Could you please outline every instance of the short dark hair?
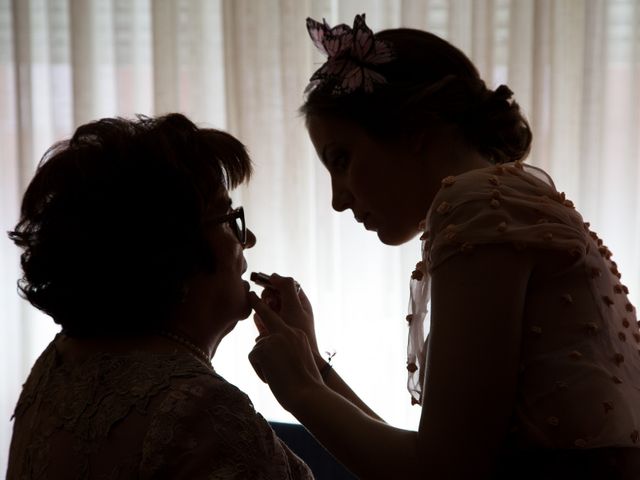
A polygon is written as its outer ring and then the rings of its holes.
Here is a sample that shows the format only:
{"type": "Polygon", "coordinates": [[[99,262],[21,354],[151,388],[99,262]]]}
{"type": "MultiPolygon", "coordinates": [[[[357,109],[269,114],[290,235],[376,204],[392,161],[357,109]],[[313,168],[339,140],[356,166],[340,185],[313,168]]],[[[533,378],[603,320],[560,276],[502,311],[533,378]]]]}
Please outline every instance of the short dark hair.
{"type": "Polygon", "coordinates": [[[370,66],[386,78],[387,84],[376,84],[371,94],[360,90],[340,95],[334,94],[335,80],[324,81],[310,92],[300,110],[307,118],[316,115],[335,116],[356,122],[370,134],[380,138],[395,138],[405,133],[411,133],[437,121],[457,124],[468,143],[492,161],[498,163],[520,160],[528,155],[532,138],[531,130],[518,105],[512,98],[513,92],[503,84],[494,91],[487,88],[474,65],[465,54],[448,42],[431,33],[415,29],[402,28],[380,31],[375,37],[390,44],[396,56],[390,63],[370,66]]]}
{"type": "Polygon", "coordinates": [[[206,243],[202,222],[205,212],[222,193],[250,178],[251,162],[244,146],[230,134],[218,130],[199,128],[182,114],[170,114],[156,118],[139,116],[135,119],[106,118],[80,126],[71,138],[53,145],[44,155],[23,198],[20,221],[8,235],[23,251],[21,258],[23,277],[18,283],[20,292],[30,303],[50,316],[72,336],[93,336],[144,333],[161,327],[172,307],[180,301],[186,280],[197,271],[215,268],[215,254],[206,243]]]}

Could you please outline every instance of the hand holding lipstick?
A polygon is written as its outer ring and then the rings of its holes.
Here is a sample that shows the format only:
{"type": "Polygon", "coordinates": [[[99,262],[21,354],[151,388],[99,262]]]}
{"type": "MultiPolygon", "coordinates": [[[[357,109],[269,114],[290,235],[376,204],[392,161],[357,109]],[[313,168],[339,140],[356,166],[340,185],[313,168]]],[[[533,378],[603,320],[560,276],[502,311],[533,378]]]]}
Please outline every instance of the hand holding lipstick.
{"type": "MultiPolygon", "coordinates": [[[[305,293],[301,288],[299,283],[290,277],[283,277],[277,274],[268,275],[260,272],[251,272],[250,280],[264,288],[261,297],[262,302],[268,306],[272,311],[278,314],[288,326],[302,330],[306,334],[313,353],[320,356],[317,344],[312,307],[305,293]]],[[[253,317],[261,337],[269,332],[260,316],[256,311],[253,317]]]]}

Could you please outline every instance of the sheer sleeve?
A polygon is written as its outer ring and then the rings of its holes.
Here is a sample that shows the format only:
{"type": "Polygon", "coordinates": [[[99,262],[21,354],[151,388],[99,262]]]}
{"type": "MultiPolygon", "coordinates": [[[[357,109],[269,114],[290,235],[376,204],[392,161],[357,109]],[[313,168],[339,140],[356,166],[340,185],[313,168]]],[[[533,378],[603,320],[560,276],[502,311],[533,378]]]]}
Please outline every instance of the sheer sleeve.
{"type": "Polygon", "coordinates": [[[407,351],[408,387],[413,403],[421,403],[428,343],[425,334],[429,320],[430,284],[431,273],[454,255],[469,254],[485,245],[504,245],[520,251],[539,249],[558,252],[554,259],[554,266],[561,269],[584,260],[589,248],[589,228],[564,194],[557,191],[550,177],[542,169],[517,163],[473,170],[460,175],[443,178],[440,189],[435,196],[422,228],[422,258],[412,275],[408,313],[409,331],[407,351]]]}
{"type": "Polygon", "coordinates": [[[429,233],[428,266],[432,271],[453,255],[472,252],[476,247],[487,244],[509,244],[517,250],[533,248],[565,252],[568,259],[576,261],[585,256],[588,244],[588,229],[571,201],[566,199],[563,193],[558,193],[550,180],[541,170],[519,164],[514,166],[497,166],[493,168],[476,170],[457,177],[449,177],[443,181],[443,187],[436,196],[428,222],[429,233]]]}
{"type": "Polygon", "coordinates": [[[313,479],[307,466],[280,441],[263,417],[256,413],[248,397],[234,386],[224,381],[201,378],[182,382],[164,398],[153,419],[144,442],[140,478],[151,478],[194,479],[198,478],[233,479],[313,479]]]}

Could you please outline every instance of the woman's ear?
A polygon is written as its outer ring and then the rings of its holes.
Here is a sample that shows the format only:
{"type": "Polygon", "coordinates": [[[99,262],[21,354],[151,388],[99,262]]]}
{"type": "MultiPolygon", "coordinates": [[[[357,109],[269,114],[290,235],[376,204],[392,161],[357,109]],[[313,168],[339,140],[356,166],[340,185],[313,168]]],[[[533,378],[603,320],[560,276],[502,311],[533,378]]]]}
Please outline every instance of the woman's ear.
{"type": "Polygon", "coordinates": [[[433,147],[433,143],[438,141],[444,135],[449,135],[451,129],[456,127],[453,124],[446,122],[433,113],[426,113],[422,121],[420,126],[405,135],[404,140],[412,152],[416,154],[423,154],[433,147]]]}
{"type": "Polygon", "coordinates": [[[422,155],[430,149],[434,141],[438,136],[440,127],[429,126],[431,127],[423,127],[407,134],[404,140],[412,153],[418,155],[422,155]]]}
{"type": "Polygon", "coordinates": [[[427,145],[427,134],[426,129],[419,129],[421,130],[412,133],[408,135],[407,142],[412,153],[419,154],[423,153],[426,149],[427,145]]]}
{"type": "Polygon", "coordinates": [[[408,144],[414,153],[419,154],[430,152],[434,149],[438,151],[454,145],[458,145],[465,140],[460,128],[457,124],[448,122],[438,121],[423,127],[410,134],[407,139],[408,144]]]}

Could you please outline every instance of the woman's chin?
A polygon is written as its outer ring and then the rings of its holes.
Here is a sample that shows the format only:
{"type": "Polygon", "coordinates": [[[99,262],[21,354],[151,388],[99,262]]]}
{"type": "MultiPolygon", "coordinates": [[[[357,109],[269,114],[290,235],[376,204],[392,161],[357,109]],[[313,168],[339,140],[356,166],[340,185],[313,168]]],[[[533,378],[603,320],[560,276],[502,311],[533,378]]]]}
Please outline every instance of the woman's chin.
{"type": "Polygon", "coordinates": [[[246,294],[243,300],[243,306],[241,307],[239,319],[240,321],[246,319],[250,316],[252,312],[252,308],[249,301],[250,291],[250,287],[247,281],[247,285],[246,294]]]}
{"type": "Polygon", "coordinates": [[[417,232],[408,232],[404,233],[396,232],[390,232],[383,229],[377,231],[378,239],[383,243],[390,246],[399,246],[411,240],[417,236],[417,232]]]}
{"type": "Polygon", "coordinates": [[[247,306],[243,312],[241,318],[240,316],[239,321],[241,321],[245,320],[251,315],[252,311],[252,309],[248,303],[247,306]]]}

